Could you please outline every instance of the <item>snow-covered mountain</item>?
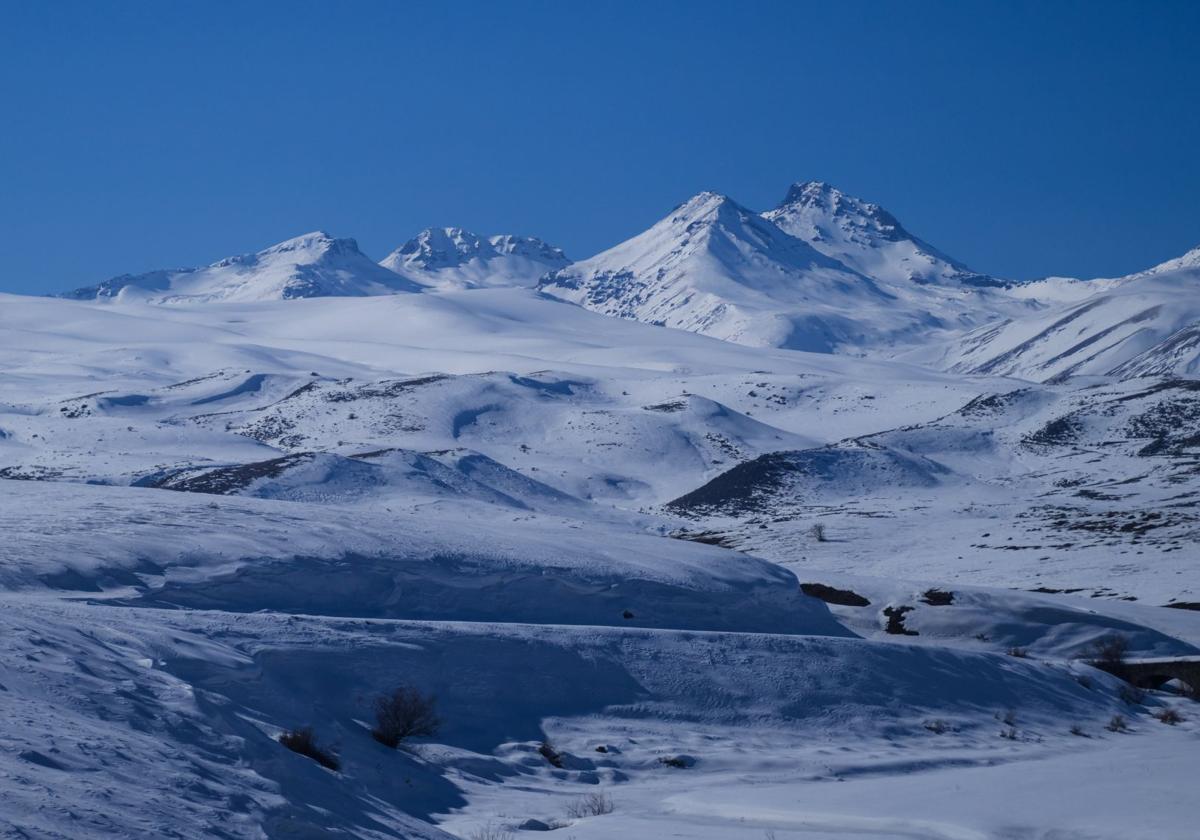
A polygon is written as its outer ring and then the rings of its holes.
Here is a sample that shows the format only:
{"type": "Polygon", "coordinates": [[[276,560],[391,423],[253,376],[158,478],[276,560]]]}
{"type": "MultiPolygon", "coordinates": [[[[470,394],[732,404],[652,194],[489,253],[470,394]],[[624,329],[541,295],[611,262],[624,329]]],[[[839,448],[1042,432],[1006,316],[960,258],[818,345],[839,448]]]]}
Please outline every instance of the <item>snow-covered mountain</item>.
{"type": "Polygon", "coordinates": [[[823,351],[861,340],[866,330],[854,313],[884,308],[891,298],[871,280],[832,260],[726,196],[706,191],[685,202],[645,232],[598,255],[546,276],[538,286],[544,292],[602,313],[692,331],[753,346],[774,346],[823,351]]]}
{"type": "MultiPolygon", "coordinates": [[[[339,836],[361,840],[511,837],[554,826],[586,838],[759,840],[772,834],[969,837],[1034,836],[1050,825],[1099,840],[1141,836],[1151,806],[1195,767],[1192,720],[1165,727],[1152,717],[1189,703],[1170,691],[1138,692],[1079,660],[1096,640],[1119,633],[1136,657],[1196,655],[1197,613],[1154,605],[1196,603],[1194,465],[1200,408],[1196,381],[1027,385],[877,360],[742,345],[600,314],[521,288],[465,288],[401,295],[159,305],[146,293],[108,302],[0,296],[0,762],[0,835],[58,838],[177,837],[185,840],[339,836]],[[371,737],[374,701],[404,685],[435,696],[442,728],[395,751],[371,737]],[[281,733],[307,727],[339,756],[340,772],[284,747],[281,733]],[[1021,823],[995,801],[997,789],[1022,801],[1021,823]],[[1132,732],[1105,730],[1118,715],[1132,732]]],[[[784,267],[816,260],[829,293],[871,302],[873,281],[842,269],[749,211],[727,207],[693,230],[730,264],[760,268],[762,252],[784,267]]],[[[1155,837],[1189,837],[1190,811],[1161,807],[1155,837]]]]}
{"type": "Polygon", "coordinates": [[[962,372],[1000,374],[1042,381],[1076,375],[1109,375],[1127,378],[1147,376],[1192,375],[1200,372],[1200,247],[1183,256],[1123,278],[1074,282],[1070,288],[1072,299],[1040,312],[971,331],[944,346],[915,351],[906,358],[962,372]]]}
{"type": "Polygon", "coordinates": [[[226,258],[206,267],[193,269],[162,270],[136,275],[122,275],[93,286],[77,289],[62,296],[80,300],[117,298],[162,303],[217,301],[242,302],[337,296],[359,296],[420,291],[419,285],[382,267],[361,252],[354,239],[337,239],[319,231],[285,241],[256,253],[226,258]]]}
{"type": "MultiPolygon", "coordinates": [[[[944,286],[904,275],[905,256],[928,255],[913,239],[888,240],[884,235],[886,213],[873,209],[873,239],[851,237],[847,232],[868,217],[829,212],[830,225],[846,224],[837,251],[881,275],[876,278],[822,251],[812,242],[793,236],[771,220],[717,193],[705,192],[689,200],[645,232],[602,253],[546,276],[539,285],[541,291],[599,312],[692,331],[744,344],[826,352],[872,350],[921,340],[954,328],[967,328],[999,317],[999,313],[1029,306],[978,286],[988,285],[943,260],[932,265],[944,273],[944,286]]],[[[780,217],[790,223],[817,219],[797,201],[787,205],[801,215],[780,217]]],[[[847,199],[863,213],[874,206],[847,199]]],[[[820,241],[819,233],[805,229],[806,236],[820,241]]]]}
{"type": "Polygon", "coordinates": [[[459,228],[427,228],[383,259],[381,265],[421,285],[439,288],[469,288],[489,286],[533,286],[541,276],[550,271],[570,265],[570,261],[561,250],[537,238],[504,234],[484,237],[459,228]]]}
{"type": "Polygon", "coordinates": [[[788,233],[806,242],[816,250],[867,276],[885,283],[912,283],[954,286],[998,287],[1006,285],[1003,281],[975,272],[908,232],[894,216],[878,205],[853,197],[823,182],[811,181],[792,185],[781,204],[762,215],[788,233]]]}

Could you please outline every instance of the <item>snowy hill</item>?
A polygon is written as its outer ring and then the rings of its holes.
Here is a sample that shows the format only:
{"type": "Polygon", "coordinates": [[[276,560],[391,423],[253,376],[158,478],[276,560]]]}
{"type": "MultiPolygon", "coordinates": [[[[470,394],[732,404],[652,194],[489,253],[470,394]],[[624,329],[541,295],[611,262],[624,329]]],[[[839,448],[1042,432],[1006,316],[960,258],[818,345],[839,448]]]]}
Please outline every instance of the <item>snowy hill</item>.
{"type": "Polygon", "coordinates": [[[1075,375],[1109,375],[1125,377],[1194,375],[1200,371],[1200,247],[1183,256],[1137,274],[1110,280],[1078,281],[1071,287],[1072,299],[1031,316],[1013,318],[969,332],[945,346],[914,352],[908,358],[963,372],[1007,375],[1042,381],[1075,375]]]}
{"type": "Polygon", "coordinates": [[[867,276],[885,283],[911,283],[953,286],[997,287],[1005,285],[1003,281],[975,272],[909,233],[896,218],[879,206],[848,195],[825,183],[813,181],[793,185],[779,206],[762,214],[788,233],[806,242],[816,250],[867,276]]]}
{"type": "Polygon", "coordinates": [[[1175,597],[1174,582],[1192,574],[1185,549],[1200,537],[1200,519],[1193,510],[1200,491],[1195,467],[1200,448],[1200,383],[1193,379],[1139,380],[1079,385],[1009,387],[974,399],[944,416],[799,452],[775,452],[742,462],[666,506],[733,547],[814,569],[844,570],[841,543],[852,543],[856,567],[880,576],[925,577],[951,582],[998,584],[1020,569],[1025,588],[1084,591],[1096,598],[1121,597],[1165,603],[1175,597]],[[829,542],[814,541],[810,529],[820,523],[829,542]]]}
{"type": "Polygon", "coordinates": [[[547,272],[567,266],[570,262],[562,251],[534,237],[507,235],[480,236],[460,228],[428,228],[387,256],[381,265],[421,285],[439,288],[470,288],[490,286],[532,286],[547,272]]]}
{"type": "Polygon", "coordinates": [[[358,296],[419,291],[421,287],[381,267],[361,252],[353,239],[335,239],[323,232],[315,232],[288,240],[256,253],[227,258],[203,268],[158,271],[137,275],[122,275],[94,286],[77,289],[62,296],[78,300],[111,299],[169,303],[215,301],[259,301],[332,296],[358,296]]]}
{"type": "MultiPolygon", "coordinates": [[[[795,199],[767,219],[724,196],[705,192],[689,200],[647,231],[607,251],[546,276],[539,285],[540,291],[603,313],[693,331],[752,346],[853,353],[882,350],[983,323],[1007,313],[1025,311],[1032,305],[989,288],[991,280],[967,272],[911,238],[891,239],[902,230],[885,222],[891,217],[872,205],[845,198],[858,215],[842,212],[842,203],[820,215],[803,188],[795,199]],[[826,222],[840,232],[835,243],[818,226],[826,222]],[[789,234],[777,221],[796,227],[808,240],[789,234]],[[922,275],[913,274],[916,262],[924,266],[922,275]]],[[[831,202],[834,193],[822,193],[831,202]]]]}

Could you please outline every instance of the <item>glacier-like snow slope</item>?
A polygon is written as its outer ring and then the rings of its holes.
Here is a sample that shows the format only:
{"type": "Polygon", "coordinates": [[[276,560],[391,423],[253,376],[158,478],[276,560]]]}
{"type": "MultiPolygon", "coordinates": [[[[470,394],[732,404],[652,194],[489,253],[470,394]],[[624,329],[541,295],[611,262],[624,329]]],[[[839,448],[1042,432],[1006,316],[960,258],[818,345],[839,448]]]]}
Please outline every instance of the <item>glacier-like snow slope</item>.
{"type": "Polygon", "coordinates": [[[1033,316],[1010,319],[969,332],[944,346],[913,351],[905,357],[962,372],[1008,375],[1041,381],[1072,376],[1102,375],[1126,378],[1197,374],[1200,370],[1200,248],[1146,271],[1113,280],[1077,281],[1070,289],[1091,291],[1033,316]]]}
{"type": "Polygon", "coordinates": [[[570,265],[570,261],[561,250],[535,237],[508,235],[481,236],[459,228],[427,228],[395,250],[381,261],[381,265],[422,285],[435,288],[473,288],[493,286],[533,286],[544,273],[570,265]]]}
{"type": "Polygon", "coordinates": [[[323,232],[315,232],[288,240],[256,253],[226,258],[204,268],[163,270],[136,275],[122,275],[93,286],[77,289],[64,296],[81,300],[114,298],[166,303],[214,301],[257,301],[334,296],[358,296],[420,291],[421,286],[378,265],[361,252],[353,239],[336,239],[323,232]]]}

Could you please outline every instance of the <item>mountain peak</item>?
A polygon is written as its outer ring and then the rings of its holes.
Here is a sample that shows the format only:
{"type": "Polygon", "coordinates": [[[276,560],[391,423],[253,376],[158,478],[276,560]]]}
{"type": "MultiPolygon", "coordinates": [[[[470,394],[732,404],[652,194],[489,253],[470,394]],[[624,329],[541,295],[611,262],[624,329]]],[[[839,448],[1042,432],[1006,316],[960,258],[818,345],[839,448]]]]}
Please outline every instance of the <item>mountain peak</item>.
{"type": "Polygon", "coordinates": [[[701,191],[676,207],[671,213],[671,217],[676,219],[683,218],[699,219],[707,217],[714,217],[723,212],[733,212],[741,214],[754,214],[725,195],[712,191],[701,191]]]}
{"type": "Polygon", "coordinates": [[[793,184],[775,212],[791,209],[794,213],[803,214],[807,211],[813,215],[819,214],[847,220],[849,226],[869,230],[879,237],[892,241],[912,238],[895,217],[877,204],[854,197],[823,181],[810,181],[793,184]]]}
{"type": "Polygon", "coordinates": [[[1142,274],[1151,274],[1155,275],[1178,270],[1200,268],[1200,245],[1180,256],[1166,261],[1134,276],[1138,276],[1142,274]]]}
{"type": "Polygon", "coordinates": [[[561,250],[537,238],[507,234],[484,236],[456,227],[431,228],[421,231],[382,260],[380,265],[425,286],[456,288],[499,285],[531,285],[543,274],[571,263],[561,250]]]}
{"type": "Polygon", "coordinates": [[[955,286],[1002,286],[1003,282],[975,272],[908,232],[892,214],[879,205],[848,194],[824,181],[794,182],[781,204],[762,215],[788,233],[804,241],[820,252],[878,281],[890,283],[910,283],[955,286]]]}
{"type": "Polygon", "coordinates": [[[815,310],[827,310],[829,300],[844,300],[851,309],[867,301],[882,306],[888,298],[869,280],[778,228],[775,224],[720,193],[707,190],[687,199],[646,231],[591,258],[545,276],[539,284],[540,291],[602,313],[693,331],[746,344],[824,350],[853,339],[842,327],[846,320],[837,315],[827,321],[815,310]]]}
{"type": "Polygon", "coordinates": [[[333,237],[324,231],[314,231],[273,245],[257,252],[228,257],[203,268],[158,271],[137,275],[123,275],[93,286],[69,292],[66,296],[78,299],[129,298],[168,303],[199,301],[255,301],[334,296],[357,296],[419,291],[419,287],[384,269],[362,253],[354,239],[333,237]]]}
{"type": "Polygon", "coordinates": [[[322,230],[318,230],[282,241],[258,253],[264,254],[271,253],[283,253],[295,251],[340,249],[346,252],[360,253],[356,240],[349,238],[336,238],[322,230]]]}

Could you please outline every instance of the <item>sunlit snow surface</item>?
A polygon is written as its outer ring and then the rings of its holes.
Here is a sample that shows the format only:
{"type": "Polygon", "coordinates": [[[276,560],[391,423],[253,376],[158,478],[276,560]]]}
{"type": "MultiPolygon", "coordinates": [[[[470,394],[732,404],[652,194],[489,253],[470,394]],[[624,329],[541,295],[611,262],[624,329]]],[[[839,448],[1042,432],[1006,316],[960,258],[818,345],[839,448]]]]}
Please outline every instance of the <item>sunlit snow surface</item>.
{"type": "Polygon", "coordinates": [[[1195,462],[1200,396],[1182,370],[1047,383],[1024,368],[945,373],[913,364],[748,347],[590,312],[521,288],[271,301],[84,302],[0,296],[0,826],[12,837],[469,837],[487,824],[503,832],[537,819],[574,838],[1191,838],[1199,815],[1188,785],[1200,767],[1200,705],[1166,691],[1129,704],[1117,681],[1076,659],[1097,638],[1120,632],[1139,656],[1196,655],[1200,614],[1160,604],[1198,601],[1195,462]],[[390,752],[369,737],[371,697],[405,681],[437,693],[446,726],[408,751],[390,752]],[[281,748],[274,739],[282,729],[311,724],[343,757],[338,775],[281,748]],[[801,582],[853,589],[869,606],[831,606],[799,593],[801,582]],[[569,819],[570,804],[598,790],[612,797],[612,814],[569,819]],[[884,608],[902,606],[908,636],[885,633],[884,608]],[[556,769],[536,751],[548,739],[564,757],[556,769]],[[1187,719],[1169,727],[1151,715],[1170,706],[1187,719]],[[948,606],[928,602],[933,587],[955,593],[948,606]],[[1120,713],[1130,732],[1104,729],[1120,713]]]}

